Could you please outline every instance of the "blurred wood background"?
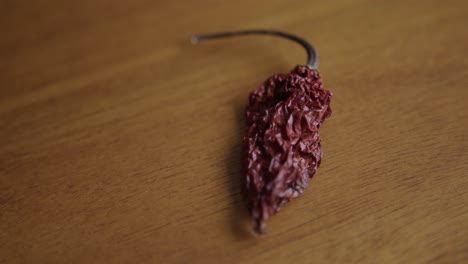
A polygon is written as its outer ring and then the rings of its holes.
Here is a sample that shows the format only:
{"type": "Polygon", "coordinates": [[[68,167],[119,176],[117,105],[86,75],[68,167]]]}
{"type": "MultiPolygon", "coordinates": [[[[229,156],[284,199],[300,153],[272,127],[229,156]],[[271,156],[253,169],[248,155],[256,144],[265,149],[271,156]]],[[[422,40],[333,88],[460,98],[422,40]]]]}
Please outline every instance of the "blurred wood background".
{"type": "Polygon", "coordinates": [[[468,258],[468,18],[466,1],[245,1],[62,1],[7,1],[0,2],[0,258],[3,263],[431,263],[468,263],[468,258]],[[301,35],[316,45],[321,59],[320,68],[326,87],[334,93],[333,115],[320,130],[325,153],[322,165],[305,194],[292,202],[268,222],[267,237],[253,237],[240,190],[240,143],[243,133],[243,112],[248,94],[272,74],[288,71],[305,60],[305,52],[294,43],[272,37],[256,36],[207,42],[194,46],[188,42],[192,34],[251,28],[277,29],[301,35]]]}

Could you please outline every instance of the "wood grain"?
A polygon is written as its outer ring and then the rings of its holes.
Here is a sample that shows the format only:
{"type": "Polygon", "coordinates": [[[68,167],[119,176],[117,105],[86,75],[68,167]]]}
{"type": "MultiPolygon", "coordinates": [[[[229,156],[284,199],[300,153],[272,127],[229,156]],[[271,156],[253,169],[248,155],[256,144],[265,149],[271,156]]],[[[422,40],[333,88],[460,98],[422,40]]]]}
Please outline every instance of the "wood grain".
{"type": "Polygon", "coordinates": [[[468,263],[468,45],[466,1],[236,1],[55,1],[7,1],[0,3],[0,210],[0,262],[17,263],[468,263]],[[250,28],[271,28],[295,33],[313,42],[319,51],[324,82],[333,93],[333,115],[321,129],[325,154],[321,167],[304,195],[290,203],[268,223],[268,236],[253,237],[240,190],[240,143],[244,128],[243,113],[248,94],[271,74],[288,71],[305,60],[305,54],[296,44],[270,37],[248,37],[207,42],[193,47],[189,42],[190,34],[250,28]]]}

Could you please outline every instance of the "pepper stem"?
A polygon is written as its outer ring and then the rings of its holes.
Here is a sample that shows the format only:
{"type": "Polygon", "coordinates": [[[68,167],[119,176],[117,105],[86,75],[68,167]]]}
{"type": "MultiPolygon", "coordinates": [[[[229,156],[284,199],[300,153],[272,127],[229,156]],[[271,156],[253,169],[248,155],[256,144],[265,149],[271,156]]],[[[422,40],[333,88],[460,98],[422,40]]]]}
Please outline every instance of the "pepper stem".
{"type": "Polygon", "coordinates": [[[259,35],[257,34],[266,35],[271,35],[288,39],[293,41],[301,45],[306,50],[307,54],[307,62],[306,66],[313,69],[317,69],[318,65],[318,58],[317,53],[314,47],[307,41],[297,36],[288,33],[272,30],[242,30],[244,31],[226,32],[219,33],[200,35],[196,35],[191,38],[192,44],[196,44],[200,42],[205,40],[221,38],[237,36],[244,35],[259,35]]]}

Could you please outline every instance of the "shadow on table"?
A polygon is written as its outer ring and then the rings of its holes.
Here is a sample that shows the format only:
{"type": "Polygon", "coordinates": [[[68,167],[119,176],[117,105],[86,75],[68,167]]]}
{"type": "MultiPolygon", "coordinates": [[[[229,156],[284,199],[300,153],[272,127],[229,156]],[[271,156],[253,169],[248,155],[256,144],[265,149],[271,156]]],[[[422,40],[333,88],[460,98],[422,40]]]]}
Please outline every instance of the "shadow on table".
{"type": "Polygon", "coordinates": [[[236,105],[234,110],[236,115],[236,124],[235,135],[236,135],[230,143],[229,154],[226,160],[226,173],[227,177],[230,177],[229,186],[230,195],[232,198],[232,214],[230,218],[231,223],[230,226],[231,230],[236,237],[241,238],[247,238],[251,236],[251,230],[250,219],[244,194],[243,189],[245,178],[243,174],[242,161],[242,141],[245,130],[244,106],[240,105],[236,105]]]}

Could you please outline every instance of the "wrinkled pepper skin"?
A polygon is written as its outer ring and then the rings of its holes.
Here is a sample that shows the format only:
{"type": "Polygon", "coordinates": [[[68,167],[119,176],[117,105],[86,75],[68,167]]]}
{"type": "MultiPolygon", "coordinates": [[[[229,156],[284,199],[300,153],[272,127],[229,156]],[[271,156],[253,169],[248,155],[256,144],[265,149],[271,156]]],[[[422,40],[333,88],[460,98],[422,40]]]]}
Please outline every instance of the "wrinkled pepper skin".
{"type": "Polygon", "coordinates": [[[318,71],[304,66],[297,66],[288,74],[276,74],[269,78],[256,90],[250,94],[249,103],[246,109],[246,133],[243,140],[243,151],[245,174],[245,188],[249,210],[253,219],[254,232],[258,234],[264,234],[266,230],[266,220],[279,211],[281,206],[303,193],[320,164],[322,156],[321,142],[318,131],[321,125],[331,114],[330,102],[332,95],[330,91],[324,89],[318,71]]]}

